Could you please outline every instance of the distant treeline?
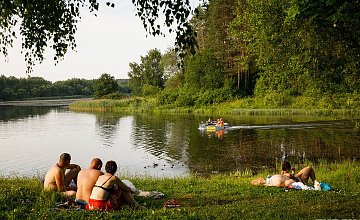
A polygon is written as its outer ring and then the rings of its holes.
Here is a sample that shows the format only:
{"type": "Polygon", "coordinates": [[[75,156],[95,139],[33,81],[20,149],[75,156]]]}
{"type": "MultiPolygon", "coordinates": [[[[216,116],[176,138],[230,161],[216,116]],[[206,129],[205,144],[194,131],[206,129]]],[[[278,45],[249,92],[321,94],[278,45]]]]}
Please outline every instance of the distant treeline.
{"type": "MultiPolygon", "coordinates": [[[[90,97],[94,95],[94,85],[97,80],[95,79],[91,80],[75,78],[70,79],[62,81],[58,81],[53,83],[41,77],[17,78],[13,76],[7,77],[1,74],[0,79],[0,99],[5,101],[10,100],[18,100],[30,98],[43,97],[73,96],[83,96],[90,97]]],[[[130,89],[127,85],[129,80],[125,79],[120,79],[117,82],[119,86],[117,90],[121,93],[130,93],[130,89]]]]}

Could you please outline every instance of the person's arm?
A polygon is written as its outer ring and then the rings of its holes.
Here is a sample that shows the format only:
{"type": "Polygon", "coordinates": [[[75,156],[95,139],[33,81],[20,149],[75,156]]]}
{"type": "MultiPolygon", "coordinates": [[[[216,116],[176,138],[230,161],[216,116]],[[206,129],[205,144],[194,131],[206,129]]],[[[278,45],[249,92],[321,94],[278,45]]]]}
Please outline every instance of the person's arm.
{"type": "Polygon", "coordinates": [[[76,168],[78,171],[78,173],[81,169],[79,165],[75,164],[70,164],[65,168],[67,169],[71,169],[69,170],[76,168]]]}
{"type": "Polygon", "coordinates": [[[64,175],[62,171],[60,170],[58,170],[55,174],[55,180],[57,188],[58,191],[61,192],[67,191],[66,190],[64,182],[64,175]]]}

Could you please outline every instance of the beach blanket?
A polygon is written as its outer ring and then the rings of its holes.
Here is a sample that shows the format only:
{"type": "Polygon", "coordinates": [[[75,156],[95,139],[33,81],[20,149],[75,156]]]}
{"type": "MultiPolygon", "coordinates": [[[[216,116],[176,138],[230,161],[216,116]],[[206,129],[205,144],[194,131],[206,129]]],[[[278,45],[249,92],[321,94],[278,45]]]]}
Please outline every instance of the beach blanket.
{"type": "Polygon", "coordinates": [[[164,197],[164,193],[156,191],[145,191],[137,189],[133,183],[131,181],[127,180],[123,180],[121,181],[125,184],[135,192],[135,195],[148,198],[159,199],[163,197],[164,197]]]}
{"type": "Polygon", "coordinates": [[[298,182],[292,183],[290,188],[292,188],[300,190],[312,190],[325,191],[323,192],[333,190],[333,188],[328,184],[324,182],[319,182],[315,180],[314,185],[315,186],[310,186],[306,185],[301,182],[298,182]]]}

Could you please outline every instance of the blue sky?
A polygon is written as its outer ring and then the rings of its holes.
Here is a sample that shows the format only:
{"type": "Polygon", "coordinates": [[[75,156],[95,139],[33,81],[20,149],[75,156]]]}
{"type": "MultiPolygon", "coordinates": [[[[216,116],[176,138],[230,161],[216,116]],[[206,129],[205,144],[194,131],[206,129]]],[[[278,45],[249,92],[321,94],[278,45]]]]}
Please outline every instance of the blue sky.
{"type": "MultiPolygon", "coordinates": [[[[53,53],[50,49],[46,51],[43,63],[36,65],[30,75],[42,77],[53,82],[73,78],[78,78],[93,79],[97,78],[103,73],[107,73],[112,75],[116,78],[128,78],[129,62],[140,62],[140,56],[145,56],[150,49],[158,48],[163,54],[169,47],[173,47],[175,36],[174,34],[168,34],[164,37],[160,36],[156,37],[148,36],[142,25],[141,20],[135,16],[135,9],[130,0],[126,1],[117,1],[114,8],[102,6],[96,17],[88,12],[81,13],[82,18],[75,36],[77,45],[76,52],[69,50],[64,59],[56,65],[53,59],[53,53]]],[[[27,77],[26,70],[26,65],[23,54],[21,54],[21,40],[16,40],[13,48],[9,48],[9,55],[6,62],[4,56],[0,53],[0,75],[20,77],[27,77]]],[[[195,3],[192,3],[192,9],[195,3]]]]}

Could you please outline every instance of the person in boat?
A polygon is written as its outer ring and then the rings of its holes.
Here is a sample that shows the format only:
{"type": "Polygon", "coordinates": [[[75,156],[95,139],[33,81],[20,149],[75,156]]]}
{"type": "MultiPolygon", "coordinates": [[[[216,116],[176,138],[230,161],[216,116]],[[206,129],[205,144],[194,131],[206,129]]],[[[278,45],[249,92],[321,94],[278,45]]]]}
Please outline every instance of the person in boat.
{"type": "Polygon", "coordinates": [[[89,203],[85,206],[87,210],[98,210],[105,211],[116,210],[120,209],[121,205],[125,203],[136,209],[140,207],[133,197],[132,194],[134,193],[131,188],[124,184],[119,178],[115,176],[117,169],[117,165],[115,161],[108,161],[105,166],[106,174],[99,176],[93,188],[89,199],[89,203]]]}
{"type": "Polygon", "coordinates": [[[316,180],[315,172],[311,166],[308,166],[302,169],[296,174],[295,173],[295,168],[293,168],[289,162],[285,161],[284,161],[282,165],[282,169],[281,174],[282,175],[289,177],[291,179],[293,179],[297,182],[301,182],[305,184],[307,184],[310,177],[313,182],[316,180]]]}
{"type": "Polygon", "coordinates": [[[77,188],[76,186],[77,182],[77,175],[81,169],[79,165],[75,164],[70,164],[71,158],[70,154],[66,153],[62,153],[59,158],[59,162],[52,166],[46,174],[44,182],[44,190],[49,191],[59,191],[68,196],[75,196],[77,188]],[[75,183],[75,186],[69,186],[72,181],[75,183]],[[68,170],[68,172],[65,171],[68,170]]]}
{"type": "Polygon", "coordinates": [[[222,118],[219,118],[217,121],[216,126],[221,127],[223,127],[224,126],[224,122],[222,118]]]}
{"type": "Polygon", "coordinates": [[[82,169],[79,173],[77,179],[77,184],[76,201],[77,203],[82,205],[88,203],[93,188],[99,176],[103,175],[104,174],[101,170],[103,164],[100,158],[93,158],[88,169],[82,169]]]}

